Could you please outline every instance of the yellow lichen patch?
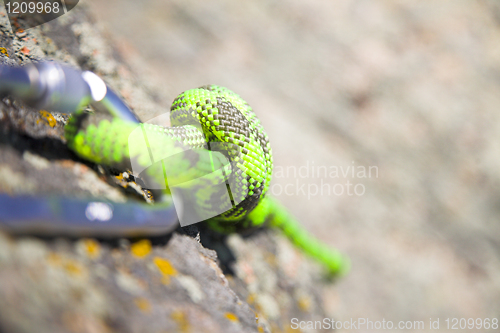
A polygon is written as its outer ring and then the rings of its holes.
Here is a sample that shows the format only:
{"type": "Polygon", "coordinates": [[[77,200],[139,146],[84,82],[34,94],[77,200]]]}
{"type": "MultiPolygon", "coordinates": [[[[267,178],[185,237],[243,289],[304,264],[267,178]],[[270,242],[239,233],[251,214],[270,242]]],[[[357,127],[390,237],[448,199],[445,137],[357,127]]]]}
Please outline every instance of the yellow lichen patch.
{"type": "Polygon", "coordinates": [[[58,267],[63,270],[70,275],[77,277],[82,277],[86,278],[88,273],[87,269],[83,265],[76,261],[70,258],[68,258],[56,253],[51,253],[47,255],[47,264],[58,267]]]}
{"type": "Polygon", "coordinates": [[[123,188],[127,188],[129,187],[129,183],[127,181],[128,178],[124,176],[123,172],[122,174],[116,175],[115,177],[121,187],[122,186],[123,188]]]}
{"type": "Polygon", "coordinates": [[[265,332],[263,327],[262,326],[258,326],[258,332],[261,333],[265,332]]]}
{"type": "Polygon", "coordinates": [[[224,316],[229,320],[233,322],[239,322],[239,320],[237,316],[233,313],[230,312],[226,312],[224,316]]]}
{"type": "Polygon", "coordinates": [[[272,254],[266,254],[265,257],[265,261],[270,265],[273,267],[276,267],[278,263],[277,260],[276,256],[272,254]]]}
{"type": "Polygon", "coordinates": [[[50,253],[47,257],[47,262],[52,265],[57,266],[61,265],[62,261],[62,259],[60,255],[55,253],[50,253]]]}
{"type": "Polygon", "coordinates": [[[142,258],[148,255],[152,250],[152,245],[150,241],[146,239],[143,239],[131,245],[131,251],[133,255],[137,257],[142,258]]]}
{"type": "Polygon", "coordinates": [[[57,122],[56,120],[50,112],[43,110],[41,111],[40,112],[41,116],[46,120],[49,126],[54,127],[56,126],[57,122]]]}
{"type": "Polygon", "coordinates": [[[94,259],[99,257],[100,253],[100,246],[98,242],[96,240],[92,239],[85,239],[83,241],[82,240],[85,252],[89,258],[94,259]]]}
{"type": "Polygon", "coordinates": [[[143,298],[136,298],[134,301],[135,305],[143,312],[147,313],[151,312],[151,305],[149,301],[147,299],[143,298]]]}
{"type": "Polygon", "coordinates": [[[253,305],[251,304],[255,303],[255,294],[251,293],[250,293],[247,298],[247,300],[246,300],[248,304],[253,305]]]}
{"type": "Polygon", "coordinates": [[[77,276],[81,276],[83,274],[84,270],[82,266],[78,263],[73,261],[67,260],[64,264],[64,268],[69,274],[77,276]]]}
{"type": "MultiPolygon", "coordinates": [[[[284,332],[287,333],[297,333],[304,332],[301,329],[297,330],[298,329],[293,329],[290,324],[289,326],[287,326],[284,332]]],[[[275,326],[273,326],[277,329],[279,327],[275,326]]]]}
{"type": "Polygon", "coordinates": [[[7,49],[4,47],[0,47],[0,53],[8,57],[9,57],[9,55],[7,49]]]}
{"type": "Polygon", "coordinates": [[[163,276],[161,280],[162,284],[166,285],[170,285],[171,280],[170,277],[171,276],[163,276]]]}
{"type": "Polygon", "coordinates": [[[177,270],[173,267],[169,261],[165,259],[158,257],[154,257],[154,262],[157,267],[164,277],[168,277],[177,275],[178,274],[177,270]]]}
{"type": "Polygon", "coordinates": [[[312,304],[312,302],[310,298],[305,296],[301,296],[298,300],[297,303],[300,309],[305,312],[309,312],[312,304]]]}
{"type": "Polygon", "coordinates": [[[171,317],[177,324],[180,332],[188,332],[189,330],[189,322],[184,313],[184,312],[177,310],[179,311],[176,311],[172,312],[171,317]]]}

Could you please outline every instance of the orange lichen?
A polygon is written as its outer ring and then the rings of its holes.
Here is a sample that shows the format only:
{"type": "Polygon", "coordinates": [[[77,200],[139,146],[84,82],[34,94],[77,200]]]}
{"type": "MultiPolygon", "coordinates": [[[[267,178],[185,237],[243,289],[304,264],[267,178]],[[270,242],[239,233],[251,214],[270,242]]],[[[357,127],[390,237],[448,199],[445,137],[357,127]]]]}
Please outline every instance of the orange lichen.
{"type": "Polygon", "coordinates": [[[47,257],[47,262],[52,265],[56,266],[61,265],[62,261],[62,259],[60,255],[55,253],[50,253],[47,257]]]}
{"type": "Polygon", "coordinates": [[[255,303],[255,295],[256,294],[250,293],[247,298],[246,302],[251,305],[254,303],[255,303]]]}
{"type": "Polygon", "coordinates": [[[233,322],[239,322],[239,320],[237,316],[233,313],[229,312],[226,312],[224,315],[227,319],[233,322]]]}
{"type": "Polygon", "coordinates": [[[161,280],[161,283],[165,285],[170,285],[171,281],[170,276],[163,276],[161,280]]]}
{"type": "Polygon", "coordinates": [[[60,269],[63,269],[67,273],[75,277],[86,277],[88,273],[87,269],[80,263],[71,258],[65,257],[57,253],[52,252],[47,255],[47,263],[60,269]]]}
{"type": "MultiPolygon", "coordinates": [[[[124,176],[123,173],[120,174],[114,177],[119,181],[119,183],[123,188],[127,188],[129,187],[129,183],[127,182],[125,177],[124,176]]],[[[105,179],[104,177],[103,175],[103,179],[105,179]]]]}
{"type": "Polygon", "coordinates": [[[279,264],[278,263],[276,256],[272,254],[268,254],[266,253],[264,258],[267,263],[273,267],[275,267],[279,264]]]}
{"type": "Polygon", "coordinates": [[[308,297],[303,296],[298,299],[297,303],[300,309],[305,312],[309,312],[310,309],[312,304],[311,299],[308,297]]]}
{"type": "Polygon", "coordinates": [[[82,275],[83,271],[83,270],[82,266],[78,263],[69,260],[67,261],[66,261],[63,267],[69,274],[77,276],[82,275]]]}
{"type": "Polygon", "coordinates": [[[57,122],[56,120],[50,112],[43,110],[41,112],[40,110],[40,115],[46,120],[49,126],[54,127],[56,126],[57,122]]]}
{"type": "Polygon", "coordinates": [[[151,312],[151,305],[149,301],[147,299],[143,298],[136,298],[134,301],[135,305],[143,312],[147,313],[151,312]]]}
{"type": "Polygon", "coordinates": [[[171,317],[177,324],[180,332],[188,332],[189,330],[189,322],[185,314],[181,311],[180,310],[172,312],[171,317]]]}
{"type": "Polygon", "coordinates": [[[20,50],[23,54],[27,55],[31,52],[30,51],[26,46],[24,47],[20,50]]]}
{"type": "Polygon", "coordinates": [[[96,240],[92,239],[84,239],[83,242],[85,252],[89,258],[94,259],[99,257],[100,253],[100,245],[96,240]]]}
{"type": "Polygon", "coordinates": [[[155,257],[154,260],[155,265],[157,266],[162,275],[166,277],[173,276],[177,275],[178,274],[177,270],[173,267],[169,261],[160,257],[155,257]]]}
{"type": "Polygon", "coordinates": [[[131,251],[133,255],[137,257],[142,258],[148,255],[149,255],[152,250],[152,245],[150,241],[146,239],[143,239],[131,245],[131,251]]]}

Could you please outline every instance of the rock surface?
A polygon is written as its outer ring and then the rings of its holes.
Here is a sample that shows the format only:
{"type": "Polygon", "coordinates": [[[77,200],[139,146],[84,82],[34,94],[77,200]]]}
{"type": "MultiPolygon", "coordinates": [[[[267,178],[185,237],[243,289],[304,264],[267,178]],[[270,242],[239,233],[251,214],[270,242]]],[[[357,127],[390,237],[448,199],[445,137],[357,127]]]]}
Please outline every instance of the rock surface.
{"type": "Polygon", "coordinates": [[[253,1],[135,0],[89,1],[93,11],[124,50],[137,50],[126,53],[132,59],[140,54],[152,66],[151,79],[171,99],[183,89],[211,83],[230,87],[244,97],[259,115],[271,140],[276,168],[271,191],[318,237],[349,254],[352,260],[352,272],[337,284],[322,288],[327,315],[344,320],[367,318],[374,320],[410,321],[425,320],[427,332],[429,318],[441,318],[441,331],[447,331],[442,322],[447,318],[492,318],[500,314],[500,227],[499,221],[500,183],[500,1],[399,1],[342,0],[338,1],[257,0],[253,1]],[[349,174],[312,176],[313,167],[346,167],[353,166],[378,166],[378,177],[363,178],[349,174]],[[319,192],[321,184],[344,186],[348,182],[365,185],[364,195],[338,195],[319,192]],[[302,168],[302,177],[293,175],[302,168]]]}
{"type": "MultiPolygon", "coordinates": [[[[10,235],[0,230],[0,332],[252,332],[287,331],[291,317],[299,317],[305,320],[320,319],[325,316],[320,289],[320,268],[309,262],[282,237],[267,229],[245,238],[238,235],[222,237],[201,229],[202,240],[218,253],[205,247],[189,232],[179,229],[171,235],[149,239],[107,239],[71,238],[55,235],[48,237],[36,237],[32,235],[10,235]]],[[[62,129],[68,116],[30,108],[6,96],[0,103],[0,192],[12,195],[56,195],[86,198],[93,196],[117,202],[142,199],[140,191],[126,191],[114,172],[80,159],[66,147],[62,129]]],[[[0,13],[0,46],[6,49],[0,56],[1,63],[20,64],[47,59],[61,61],[79,68],[93,71],[102,77],[115,91],[119,92],[142,119],[169,110],[164,96],[147,81],[147,75],[139,71],[135,64],[124,60],[123,53],[99,30],[83,4],[79,4],[75,9],[55,21],[24,31],[22,22],[11,32],[5,13],[0,13]]]]}

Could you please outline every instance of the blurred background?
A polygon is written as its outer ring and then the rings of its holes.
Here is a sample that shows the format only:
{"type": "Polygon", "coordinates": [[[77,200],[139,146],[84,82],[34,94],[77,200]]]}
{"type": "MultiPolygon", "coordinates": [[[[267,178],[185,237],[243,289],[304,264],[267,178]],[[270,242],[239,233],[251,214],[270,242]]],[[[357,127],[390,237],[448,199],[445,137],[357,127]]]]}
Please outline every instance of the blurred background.
{"type": "Polygon", "coordinates": [[[245,1],[141,0],[89,0],[90,7],[98,22],[116,42],[129,61],[140,67],[156,89],[164,109],[136,109],[144,121],[166,112],[175,96],[184,90],[207,84],[227,86],[248,101],[260,118],[270,137],[275,159],[275,174],[272,191],[315,236],[348,254],[352,261],[352,272],[339,282],[324,288],[326,314],[341,320],[363,317],[372,320],[425,320],[427,331],[429,318],[440,318],[443,332],[445,318],[498,318],[500,311],[500,106],[500,4],[496,1],[377,1],[359,0],[325,1],[269,0],[245,1]],[[320,166],[329,172],[317,174],[320,166]],[[349,196],[347,182],[353,185],[349,196]],[[338,190],[327,195],[327,188],[338,190]],[[357,171],[367,170],[365,177],[357,171]]]}

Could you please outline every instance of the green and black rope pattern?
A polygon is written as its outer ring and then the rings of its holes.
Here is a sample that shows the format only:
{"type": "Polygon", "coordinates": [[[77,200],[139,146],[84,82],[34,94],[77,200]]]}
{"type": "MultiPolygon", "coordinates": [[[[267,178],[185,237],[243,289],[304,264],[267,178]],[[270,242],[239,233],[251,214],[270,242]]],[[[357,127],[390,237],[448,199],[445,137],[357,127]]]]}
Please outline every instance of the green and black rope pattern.
{"type": "Polygon", "coordinates": [[[195,194],[200,215],[215,211],[224,212],[207,220],[211,228],[226,233],[238,231],[242,229],[267,225],[281,230],[296,246],[326,266],[332,275],[341,275],[348,271],[350,262],[337,251],[326,246],[313,237],[274,199],[266,195],[270,185],[273,167],[272,151],[267,134],[250,106],[240,96],[225,88],[212,85],[182,92],[174,101],[171,107],[171,127],[164,127],[147,124],[138,125],[105,115],[78,114],[71,118],[66,128],[66,136],[69,146],[81,156],[92,161],[122,169],[131,169],[131,161],[146,168],[147,175],[160,184],[165,183],[165,167],[160,162],[151,166],[151,151],[157,156],[178,156],[174,159],[169,159],[169,170],[175,170],[168,175],[165,193],[170,193],[168,185],[180,184],[203,175],[209,174],[198,187],[187,189],[195,194]],[[231,205],[222,207],[212,207],[218,197],[224,195],[210,185],[219,182],[223,179],[230,183],[231,205]],[[146,134],[148,141],[148,149],[139,143],[146,134]],[[193,150],[198,153],[186,154],[193,150]]]}

